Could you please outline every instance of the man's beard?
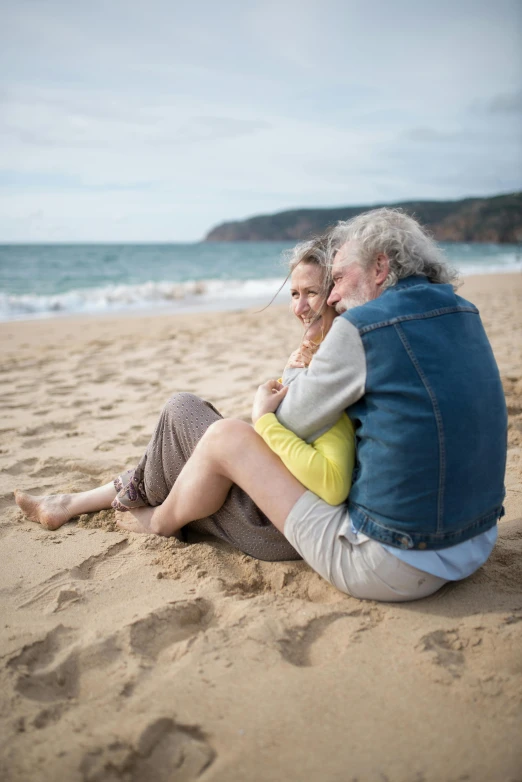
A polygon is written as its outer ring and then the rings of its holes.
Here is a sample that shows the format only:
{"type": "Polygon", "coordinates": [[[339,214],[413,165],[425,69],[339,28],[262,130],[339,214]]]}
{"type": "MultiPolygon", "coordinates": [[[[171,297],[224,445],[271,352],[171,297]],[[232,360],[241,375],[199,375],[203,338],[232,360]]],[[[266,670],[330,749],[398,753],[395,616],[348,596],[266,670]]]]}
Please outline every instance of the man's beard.
{"type": "Polygon", "coordinates": [[[364,282],[359,284],[355,290],[350,295],[346,296],[337,303],[335,307],[336,311],[340,314],[356,307],[364,305],[373,298],[367,288],[367,286],[364,282]]]}

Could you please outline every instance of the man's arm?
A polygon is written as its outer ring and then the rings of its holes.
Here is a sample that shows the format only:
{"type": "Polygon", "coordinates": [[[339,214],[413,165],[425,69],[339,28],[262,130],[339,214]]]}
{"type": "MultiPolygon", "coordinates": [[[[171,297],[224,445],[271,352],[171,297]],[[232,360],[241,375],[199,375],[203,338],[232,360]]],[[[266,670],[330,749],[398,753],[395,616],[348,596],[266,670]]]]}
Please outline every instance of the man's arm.
{"type": "Polygon", "coordinates": [[[330,331],[307,369],[297,370],[296,376],[292,378],[287,394],[276,412],[277,417],[282,424],[306,441],[313,440],[336,422],[343,411],[364,395],[366,379],[366,359],[363,345],[357,328],[345,318],[340,317],[335,320],[330,331]]]}

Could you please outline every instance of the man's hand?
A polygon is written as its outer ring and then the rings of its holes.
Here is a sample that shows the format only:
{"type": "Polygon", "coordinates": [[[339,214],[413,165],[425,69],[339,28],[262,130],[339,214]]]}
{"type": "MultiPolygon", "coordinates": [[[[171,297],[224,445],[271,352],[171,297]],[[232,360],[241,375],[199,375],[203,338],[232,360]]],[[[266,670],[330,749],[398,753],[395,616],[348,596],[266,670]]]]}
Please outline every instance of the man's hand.
{"type": "Polygon", "coordinates": [[[288,387],[284,386],[277,380],[270,380],[259,386],[254,399],[252,411],[252,422],[255,424],[257,420],[267,413],[276,411],[276,410],[288,391],[288,387]]]}
{"type": "Polygon", "coordinates": [[[317,352],[320,343],[315,343],[306,339],[298,349],[291,354],[285,368],[303,368],[308,367],[314,354],[317,352]]]}

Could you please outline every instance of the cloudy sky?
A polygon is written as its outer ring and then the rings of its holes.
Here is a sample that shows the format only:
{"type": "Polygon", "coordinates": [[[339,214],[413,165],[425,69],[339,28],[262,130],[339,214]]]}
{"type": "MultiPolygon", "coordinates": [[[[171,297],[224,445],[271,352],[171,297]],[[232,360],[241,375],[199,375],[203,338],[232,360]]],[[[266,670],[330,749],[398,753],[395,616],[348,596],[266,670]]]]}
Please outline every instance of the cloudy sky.
{"type": "Polygon", "coordinates": [[[0,241],[197,241],[215,223],[288,208],[389,202],[416,198],[445,199],[522,190],[522,2],[518,0],[441,0],[430,4],[401,0],[93,0],[0,0],[0,241]]]}

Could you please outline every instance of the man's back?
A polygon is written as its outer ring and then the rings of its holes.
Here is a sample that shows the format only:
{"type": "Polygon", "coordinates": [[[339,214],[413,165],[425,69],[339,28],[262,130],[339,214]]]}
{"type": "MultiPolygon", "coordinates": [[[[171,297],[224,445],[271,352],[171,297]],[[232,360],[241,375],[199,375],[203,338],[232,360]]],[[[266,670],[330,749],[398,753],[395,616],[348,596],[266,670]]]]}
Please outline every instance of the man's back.
{"type": "Polygon", "coordinates": [[[468,539],[493,526],[500,514],[504,491],[507,419],[504,398],[497,367],[476,307],[453,293],[451,286],[430,284],[424,277],[409,277],[384,292],[379,298],[342,315],[359,330],[366,358],[365,394],[346,410],[357,428],[358,466],[350,497],[350,515],[355,527],[382,542],[409,548],[443,548],[468,539]]]}

